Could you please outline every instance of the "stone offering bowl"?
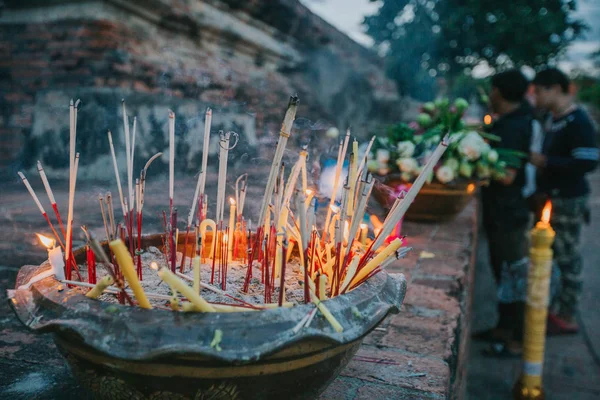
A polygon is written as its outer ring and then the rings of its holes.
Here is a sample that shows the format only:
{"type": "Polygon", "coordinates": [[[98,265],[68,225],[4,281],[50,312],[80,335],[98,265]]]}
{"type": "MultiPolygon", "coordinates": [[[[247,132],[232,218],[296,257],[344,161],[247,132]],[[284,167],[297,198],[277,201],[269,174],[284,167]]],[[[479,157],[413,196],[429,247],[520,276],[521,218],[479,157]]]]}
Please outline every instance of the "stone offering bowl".
{"type": "MultiPolygon", "coordinates": [[[[337,376],[357,351],[364,337],[391,312],[398,312],[405,295],[406,283],[404,276],[381,272],[349,293],[323,302],[345,329],[337,334],[319,311],[309,327],[294,331],[294,326],[316,306],[312,304],[254,312],[222,313],[184,313],[158,309],[149,310],[90,299],[51,277],[36,282],[28,289],[9,290],[9,302],[22,324],[39,333],[52,333],[57,346],[68,362],[75,376],[98,399],[278,399],[315,399],[337,376]],[[222,339],[218,346],[211,346],[217,329],[222,331],[222,339]]],[[[38,266],[23,266],[18,274],[16,287],[28,282],[32,276],[49,268],[46,262],[38,266]]],[[[162,245],[160,235],[144,236],[144,247],[162,245]]],[[[80,248],[75,254],[79,262],[84,262],[85,252],[80,248]]]]}

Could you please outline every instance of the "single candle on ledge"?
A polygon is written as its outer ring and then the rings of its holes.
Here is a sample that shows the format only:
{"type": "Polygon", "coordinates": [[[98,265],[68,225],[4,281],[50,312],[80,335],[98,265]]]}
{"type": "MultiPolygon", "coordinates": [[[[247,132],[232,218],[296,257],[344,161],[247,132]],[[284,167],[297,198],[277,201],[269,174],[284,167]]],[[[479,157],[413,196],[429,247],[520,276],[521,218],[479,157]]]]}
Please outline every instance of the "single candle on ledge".
{"type": "Polygon", "coordinates": [[[55,241],[52,239],[39,234],[36,234],[42,243],[48,250],[48,256],[49,262],[52,268],[52,271],[58,280],[65,280],[65,275],[64,268],[65,266],[62,251],[60,247],[55,246],[55,241]]]}

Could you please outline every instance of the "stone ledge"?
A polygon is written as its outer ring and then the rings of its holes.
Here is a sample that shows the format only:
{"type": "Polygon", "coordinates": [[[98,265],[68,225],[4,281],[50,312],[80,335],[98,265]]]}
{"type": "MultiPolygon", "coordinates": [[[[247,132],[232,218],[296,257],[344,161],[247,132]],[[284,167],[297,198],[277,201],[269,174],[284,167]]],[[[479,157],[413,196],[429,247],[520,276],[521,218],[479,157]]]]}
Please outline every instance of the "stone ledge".
{"type": "Polygon", "coordinates": [[[463,397],[468,339],[472,272],[474,265],[474,255],[477,236],[477,206],[474,200],[454,221],[437,224],[404,223],[402,232],[408,236],[408,244],[416,249],[405,259],[400,260],[389,267],[390,271],[404,273],[409,284],[402,311],[398,314],[389,316],[379,327],[366,337],[358,353],[341,375],[321,397],[322,400],[347,399],[428,399],[445,398],[458,399],[463,397]],[[433,258],[422,257],[421,251],[433,254],[433,258]]]}

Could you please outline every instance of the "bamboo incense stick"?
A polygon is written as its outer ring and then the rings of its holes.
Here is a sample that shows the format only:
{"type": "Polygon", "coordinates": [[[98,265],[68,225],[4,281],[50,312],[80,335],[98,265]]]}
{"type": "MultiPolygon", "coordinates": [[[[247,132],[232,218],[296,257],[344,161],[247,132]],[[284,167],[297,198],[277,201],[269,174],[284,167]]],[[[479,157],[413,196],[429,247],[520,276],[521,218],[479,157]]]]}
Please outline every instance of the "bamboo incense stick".
{"type": "Polygon", "coordinates": [[[199,180],[199,193],[203,195],[205,192],[205,188],[207,169],[207,165],[209,152],[210,138],[210,132],[212,120],[212,110],[209,108],[207,108],[205,116],[205,122],[204,129],[202,161],[199,180]]]}
{"type": "Polygon", "coordinates": [[[430,158],[402,201],[398,205],[392,214],[388,215],[386,222],[379,234],[373,243],[371,248],[377,249],[387,237],[402,218],[408,208],[412,203],[428,177],[439,160],[448,147],[449,141],[449,137],[447,134],[442,141],[437,147],[430,158]]]}
{"type": "Polygon", "coordinates": [[[66,235],[66,232],[54,197],[53,192],[50,185],[44,170],[40,161],[38,159],[37,164],[37,168],[40,176],[44,185],[48,197],[50,202],[53,209],[63,236],[63,239],[66,235]]]}
{"type": "Polygon", "coordinates": [[[175,115],[173,111],[169,110],[169,169],[169,216],[171,216],[173,212],[174,188],[174,170],[175,148],[175,115]]]}
{"type": "Polygon", "coordinates": [[[223,217],[225,204],[225,194],[226,184],[227,168],[230,136],[230,132],[224,133],[220,130],[219,134],[220,138],[219,147],[219,169],[218,180],[217,195],[216,222],[218,223],[223,221],[223,217]]]}
{"type": "MultiPolygon", "coordinates": [[[[133,181],[132,160],[132,153],[130,132],[129,121],[126,109],[125,101],[123,98],[121,102],[122,106],[123,121],[125,138],[126,156],[126,169],[127,173],[128,195],[128,203],[132,212],[134,203],[133,181]]],[[[131,231],[127,233],[131,235],[131,231]]]]}
{"type": "Polygon", "coordinates": [[[261,225],[265,223],[269,203],[270,204],[276,179],[278,175],[284,152],[289,137],[291,133],[292,126],[295,118],[298,104],[298,97],[292,96],[289,101],[287,110],[285,115],[275,153],[265,189],[265,191],[259,214],[258,224],[261,225]]]}
{"type": "Polygon", "coordinates": [[[39,209],[42,215],[47,222],[53,233],[57,241],[64,251],[65,247],[58,233],[51,222],[33,189],[27,179],[23,173],[19,171],[18,174],[39,209]]]}
{"type": "Polygon", "coordinates": [[[126,215],[126,211],[121,183],[118,166],[115,152],[112,137],[110,129],[107,133],[113,162],[113,166],[117,183],[117,186],[123,214],[124,217],[126,215]]]}
{"type": "Polygon", "coordinates": [[[208,160],[210,139],[210,133],[212,118],[212,110],[209,108],[207,108],[205,116],[204,134],[203,141],[202,158],[202,162],[200,171],[191,208],[188,217],[188,226],[190,226],[196,205],[198,201],[199,195],[204,195],[205,191],[206,175],[207,164],[208,160]]]}
{"type": "Polygon", "coordinates": [[[350,136],[350,132],[348,129],[345,138],[343,142],[340,142],[340,146],[338,151],[338,155],[335,174],[334,182],[330,199],[330,205],[327,211],[323,232],[323,241],[325,241],[328,234],[331,215],[331,206],[334,205],[339,187],[340,177],[350,136]]]}
{"type": "Polygon", "coordinates": [[[103,198],[100,194],[98,198],[100,203],[101,213],[105,230],[107,242],[111,240],[111,236],[109,232],[109,227],[107,221],[107,219],[104,207],[104,202],[103,198]]]}
{"type": "Polygon", "coordinates": [[[76,186],[76,181],[79,159],[79,153],[76,153],[74,162],[74,166],[71,178],[69,194],[68,212],[67,225],[67,236],[65,239],[65,246],[66,248],[65,253],[67,269],[66,278],[71,280],[72,244],[72,234],[73,214],[74,198],[76,186]]]}
{"type": "Polygon", "coordinates": [[[366,164],[370,150],[373,144],[376,137],[377,136],[372,136],[371,140],[370,141],[362,158],[358,168],[358,172],[359,176],[362,175],[362,172],[366,164]]]}

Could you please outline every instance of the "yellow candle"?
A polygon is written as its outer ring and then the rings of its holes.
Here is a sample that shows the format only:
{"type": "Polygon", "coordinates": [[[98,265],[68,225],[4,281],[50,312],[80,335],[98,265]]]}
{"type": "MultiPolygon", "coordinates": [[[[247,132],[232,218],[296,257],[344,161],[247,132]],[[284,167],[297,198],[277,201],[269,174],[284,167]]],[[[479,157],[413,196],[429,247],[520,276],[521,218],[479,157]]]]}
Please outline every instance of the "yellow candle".
{"type": "Polygon", "coordinates": [[[343,328],[339,322],[335,318],[328,309],[315,294],[315,284],[310,279],[308,280],[309,286],[309,291],[312,302],[316,305],[319,310],[334,329],[335,331],[339,333],[343,331],[343,328]]]}
{"type": "Polygon", "coordinates": [[[176,290],[189,300],[192,303],[201,311],[206,312],[215,312],[214,307],[204,300],[199,294],[195,292],[193,288],[189,286],[184,282],[180,279],[167,268],[163,267],[158,273],[159,277],[165,282],[171,286],[175,290],[176,290]]]}
{"type": "MultiPolygon", "coordinates": [[[[214,220],[206,219],[201,222],[199,230],[200,230],[200,234],[202,246],[206,246],[206,232],[207,228],[210,228],[213,234],[213,241],[216,240],[216,224],[214,220]]],[[[214,253],[214,241],[209,248],[209,258],[213,259],[214,253]]],[[[202,248],[201,253],[202,255],[202,248]]]]}
{"type": "Polygon", "coordinates": [[[538,395],[535,398],[543,398],[542,377],[542,372],[544,361],[546,324],[548,312],[550,279],[552,266],[553,252],[551,247],[555,237],[555,233],[549,223],[551,210],[551,205],[549,201],[544,208],[542,218],[531,232],[530,264],[527,282],[528,282],[524,327],[523,348],[523,371],[514,391],[520,394],[522,398],[533,398],[532,394],[538,395]]]}
{"type": "Polygon", "coordinates": [[[235,227],[236,205],[235,199],[231,198],[229,199],[230,205],[229,231],[230,232],[229,237],[230,238],[228,252],[228,261],[231,262],[233,255],[233,249],[235,241],[235,235],[234,237],[235,227]]]}
{"type": "Polygon", "coordinates": [[[402,244],[402,240],[398,238],[393,241],[382,251],[375,257],[368,262],[363,268],[358,271],[355,278],[351,280],[351,284],[348,286],[350,287],[361,280],[374,270],[384,261],[399,248],[402,244]]]}
{"type": "Polygon", "coordinates": [[[114,282],[113,278],[109,275],[107,275],[100,279],[96,284],[86,295],[88,298],[92,298],[95,299],[102,294],[105,289],[113,284],[114,282]]]}
{"type": "Polygon", "coordinates": [[[201,269],[200,264],[200,258],[201,257],[197,256],[193,258],[193,273],[194,275],[193,288],[196,293],[200,293],[200,273],[201,269]]]}
{"type": "Polygon", "coordinates": [[[319,277],[319,283],[318,281],[319,287],[319,298],[320,300],[324,300],[327,298],[326,293],[327,275],[323,274],[322,273],[319,277]]]}
{"type": "Polygon", "coordinates": [[[363,223],[361,225],[360,223],[361,233],[360,242],[363,247],[366,247],[366,242],[368,231],[368,225],[363,223]]]}
{"type": "Polygon", "coordinates": [[[134,295],[138,302],[140,307],[148,309],[152,309],[152,308],[138,279],[137,273],[134,267],[133,261],[129,252],[122,240],[118,239],[110,242],[109,247],[113,252],[123,275],[129,284],[129,286],[132,290],[134,295]]]}

